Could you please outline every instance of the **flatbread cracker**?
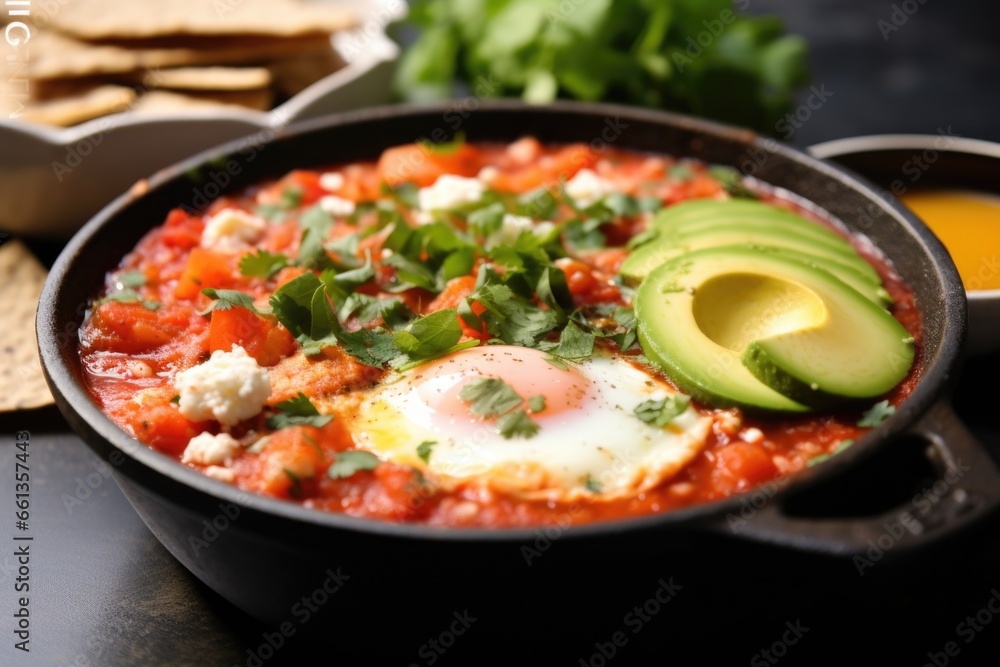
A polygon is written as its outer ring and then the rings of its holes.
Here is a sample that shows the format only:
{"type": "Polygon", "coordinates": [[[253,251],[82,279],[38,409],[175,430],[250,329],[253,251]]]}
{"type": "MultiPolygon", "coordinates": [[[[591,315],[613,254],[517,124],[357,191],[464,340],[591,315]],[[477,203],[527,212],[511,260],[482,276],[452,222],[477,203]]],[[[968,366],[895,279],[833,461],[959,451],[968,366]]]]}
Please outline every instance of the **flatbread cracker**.
{"type": "Polygon", "coordinates": [[[133,88],[113,85],[105,85],[93,89],[79,96],[27,104],[20,117],[30,121],[68,127],[95,118],[128,110],[135,100],[136,94],[133,88]]]}
{"type": "Polygon", "coordinates": [[[331,47],[325,53],[276,61],[268,66],[273,76],[275,86],[280,94],[286,97],[292,97],[319,80],[342,68],[346,64],[337,52],[331,47]]]}
{"type": "Polygon", "coordinates": [[[0,412],[34,408],[50,404],[53,400],[43,376],[37,350],[37,344],[34,330],[35,312],[47,272],[24,244],[15,240],[10,240],[0,246],[0,303],[4,304],[0,311],[0,331],[4,332],[0,340],[0,412]]]}
{"type": "Polygon", "coordinates": [[[139,46],[133,47],[117,44],[91,44],[49,30],[33,36],[31,58],[28,65],[28,74],[36,81],[128,73],[148,69],[195,66],[256,65],[282,58],[325,53],[330,47],[330,36],[326,34],[309,34],[292,39],[247,36],[216,39],[191,38],[171,40],[172,46],[152,48],[139,46]]]}
{"type": "Polygon", "coordinates": [[[220,107],[225,108],[234,106],[265,111],[271,108],[273,101],[273,92],[269,89],[255,91],[225,91],[219,92],[195,91],[183,93],[160,90],[155,90],[143,94],[132,108],[134,113],[167,113],[200,109],[218,111],[220,107]]]}
{"type": "Polygon", "coordinates": [[[151,88],[181,90],[200,90],[219,91],[252,90],[267,88],[272,83],[272,73],[265,67],[190,67],[188,68],[158,69],[144,74],[139,83],[151,88]]]}
{"type": "Polygon", "coordinates": [[[175,0],[157,3],[152,7],[144,2],[123,2],[119,0],[75,0],[64,5],[52,17],[51,26],[65,33],[84,39],[94,40],[124,38],[143,38],[182,35],[209,35],[250,34],[280,36],[291,36],[320,32],[330,33],[357,26],[357,19],[353,12],[342,5],[327,3],[299,2],[295,0],[175,0]]]}

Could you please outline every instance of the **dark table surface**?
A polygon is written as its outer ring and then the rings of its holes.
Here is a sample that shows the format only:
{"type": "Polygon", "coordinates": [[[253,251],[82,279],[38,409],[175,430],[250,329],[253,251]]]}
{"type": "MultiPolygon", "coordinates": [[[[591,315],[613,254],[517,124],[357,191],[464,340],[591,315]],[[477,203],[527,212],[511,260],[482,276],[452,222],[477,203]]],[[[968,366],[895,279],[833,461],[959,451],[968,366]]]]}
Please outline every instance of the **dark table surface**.
{"type": "MultiPolygon", "coordinates": [[[[885,560],[860,576],[855,563],[762,547],[713,544],[711,553],[690,553],[635,571],[601,571],[579,582],[582,591],[593,591],[582,608],[569,609],[552,599],[509,600],[509,608],[472,609],[477,622],[442,655],[422,645],[397,645],[391,624],[372,619],[372,636],[343,636],[330,627],[322,642],[292,637],[265,665],[296,663],[306,659],[377,664],[495,664],[499,661],[575,665],[664,663],[695,654],[725,664],[996,664],[1000,650],[1000,523],[994,517],[935,549],[885,560]],[[660,577],[685,587],[638,631],[622,622],[626,613],[655,594],[660,577]],[[520,627],[514,619],[523,607],[553,609],[545,626],[520,627]],[[627,631],[625,645],[611,651],[609,642],[617,631],[627,631]]],[[[252,665],[265,630],[205,587],[172,558],[140,520],[113,481],[102,474],[99,461],[69,429],[55,407],[0,416],[1,507],[14,514],[15,431],[29,431],[32,480],[30,654],[14,650],[17,562],[13,547],[0,549],[0,665],[252,665]]],[[[994,29],[1000,9],[986,3],[907,0],[912,16],[889,33],[880,20],[892,22],[893,3],[827,0],[807,2],[762,0],[749,3],[749,11],[781,13],[791,30],[809,38],[814,81],[834,94],[789,140],[801,146],[844,136],[888,132],[932,133],[944,126],[963,136],[999,140],[1000,48],[994,29]]],[[[975,359],[962,370],[953,402],[957,412],[1000,461],[1000,429],[995,416],[1000,356],[975,359]]],[[[52,259],[59,244],[32,242],[42,258],[52,259]]],[[[418,615],[419,601],[386,599],[386,608],[410,605],[418,615]]]]}

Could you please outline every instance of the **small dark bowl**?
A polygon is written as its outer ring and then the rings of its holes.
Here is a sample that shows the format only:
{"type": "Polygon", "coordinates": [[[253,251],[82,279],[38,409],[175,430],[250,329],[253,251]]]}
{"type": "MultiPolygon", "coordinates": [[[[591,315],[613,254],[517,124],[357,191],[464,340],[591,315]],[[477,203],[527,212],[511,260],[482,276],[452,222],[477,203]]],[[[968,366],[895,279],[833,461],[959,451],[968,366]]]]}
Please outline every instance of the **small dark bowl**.
{"type": "Polygon", "coordinates": [[[685,116],[625,107],[564,103],[538,107],[513,102],[471,105],[380,108],[336,116],[224,145],[155,175],[109,205],[72,239],[50,272],[38,310],[37,333],[44,370],[61,411],[85,441],[114,467],[114,477],[145,522],[173,555],[207,585],[247,613],[275,626],[302,621],[304,595],[336,620],[338,634],[394,616],[393,631],[426,638],[469,592],[500,599],[552,601],[569,590],[581,598],[580,576],[594,582],[602,572],[628,573],[639,553],[658,560],[664,554],[687,552],[699,560],[712,551],[703,547],[723,541],[727,556],[739,545],[767,544],[781,551],[849,558],[891,539],[891,556],[946,541],[992,512],[1000,495],[1000,475],[983,449],[953,416],[946,400],[960,360],[966,324],[966,298],[953,263],[936,238],[907,209],[879,197],[871,184],[795,149],[744,130],[685,116]],[[739,168],[795,197],[823,208],[878,246],[914,290],[925,324],[921,380],[897,412],[845,452],[779,483],[721,501],[662,514],[583,526],[503,530],[454,530],[387,523],[310,510],[292,503],[247,494],[194,471],[132,439],[104,415],[87,392],[77,349],[77,334],[91,298],[100,289],[107,271],[174,207],[218,195],[221,187],[237,190],[296,168],[377,157],[383,148],[421,138],[445,139],[460,127],[470,141],[511,141],[530,133],[546,142],[588,141],[598,151],[609,142],[627,148],[686,157],[739,168]],[[886,502],[876,490],[893,486],[908,468],[902,459],[917,456],[923,480],[948,480],[938,502],[914,509],[910,493],[886,502]],[[891,468],[863,493],[848,480],[886,456],[891,468]],[[903,512],[914,515],[905,528],[898,522],[903,512]],[[427,612],[435,604],[445,610],[442,618],[427,612]]]}
{"type": "MultiPolygon", "coordinates": [[[[880,186],[882,196],[892,200],[911,190],[938,188],[983,192],[1000,196],[1000,143],[952,136],[946,128],[936,135],[870,135],[833,140],[809,147],[809,152],[816,157],[834,162],[864,177],[880,186]]],[[[969,321],[966,348],[967,354],[975,356],[1000,352],[1000,289],[967,291],[969,321]]]]}

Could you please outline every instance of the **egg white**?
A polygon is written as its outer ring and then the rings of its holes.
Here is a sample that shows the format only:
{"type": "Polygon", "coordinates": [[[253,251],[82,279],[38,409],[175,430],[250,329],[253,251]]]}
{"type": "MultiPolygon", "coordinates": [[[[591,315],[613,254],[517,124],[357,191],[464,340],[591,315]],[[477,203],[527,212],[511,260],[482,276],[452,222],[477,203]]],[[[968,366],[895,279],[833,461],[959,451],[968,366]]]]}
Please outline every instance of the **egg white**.
{"type": "MultiPolygon", "coordinates": [[[[633,411],[643,401],[674,395],[677,391],[658,378],[609,353],[595,352],[593,358],[573,365],[591,383],[578,408],[547,416],[544,410],[531,417],[541,428],[532,438],[502,438],[492,420],[443,418],[420,396],[420,389],[440,391],[464,377],[491,376],[489,365],[468,368],[457,363],[457,373],[436,374],[420,367],[391,376],[373,390],[350,420],[350,428],[359,446],[387,460],[417,468],[443,487],[451,489],[461,484],[478,484],[529,499],[570,501],[585,497],[594,500],[610,500],[634,495],[652,488],[673,477],[702,450],[711,431],[712,420],[690,407],[662,429],[642,422],[633,411]],[[433,441],[427,462],[418,455],[419,445],[433,441]]],[[[533,350],[510,347],[525,359],[524,372],[543,372],[544,355],[533,350]]]]}

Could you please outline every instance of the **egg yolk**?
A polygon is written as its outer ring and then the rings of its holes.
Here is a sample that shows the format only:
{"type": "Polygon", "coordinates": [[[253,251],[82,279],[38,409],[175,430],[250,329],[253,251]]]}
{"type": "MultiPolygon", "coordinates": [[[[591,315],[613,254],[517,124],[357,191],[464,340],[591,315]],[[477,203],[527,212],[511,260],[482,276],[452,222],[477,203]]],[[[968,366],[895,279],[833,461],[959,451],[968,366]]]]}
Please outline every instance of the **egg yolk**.
{"type": "Polygon", "coordinates": [[[903,194],[900,198],[939,238],[951,255],[967,290],[979,290],[1000,289],[1000,271],[996,271],[997,261],[996,250],[1000,245],[1000,196],[978,193],[944,190],[920,190],[903,194]]]}
{"type": "Polygon", "coordinates": [[[546,361],[547,354],[537,350],[512,346],[482,346],[455,353],[421,367],[417,392],[423,402],[435,412],[435,419],[455,423],[479,422],[482,418],[471,411],[468,403],[459,397],[462,388],[472,380],[487,377],[503,380],[525,400],[540,395],[545,398],[545,408],[538,413],[543,418],[579,408],[588,394],[590,381],[572,366],[563,370],[546,361]]]}

